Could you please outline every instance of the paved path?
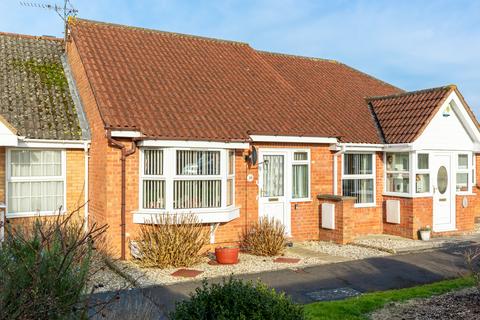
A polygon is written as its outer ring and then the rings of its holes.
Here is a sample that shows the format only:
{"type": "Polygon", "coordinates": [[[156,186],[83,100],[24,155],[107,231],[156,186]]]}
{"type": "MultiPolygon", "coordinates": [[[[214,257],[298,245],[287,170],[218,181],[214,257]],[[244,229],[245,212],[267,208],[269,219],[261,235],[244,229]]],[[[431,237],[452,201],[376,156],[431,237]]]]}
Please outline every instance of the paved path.
{"type": "MultiPolygon", "coordinates": [[[[288,269],[247,275],[241,275],[235,277],[247,280],[261,280],[269,286],[281,291],[284,291],[292,297],[294,301],[301,303],[308,303],[313,301],[310,293],[324,289],[349,288],[362,292],[368,292],[408,287],[437,281],[458,276],[467,272],[463,255],[466,250],[480,246],[480,236],[466,238],[450,246],[427,251],[399,255],[336,263],[309,267],[296,271],[288,269]]],[[[130,290],[124,294],[131,298],[140,299],[147,298],[160,308],[167,311],[172,309],[176,301],[184,299],[197,287],[201,285],[201,281],[194,281],[165,286],[157,286],[141,289],[130,290]]],[[[222,279],[212,279],[208,281],[217,282],[222,279]]]]}

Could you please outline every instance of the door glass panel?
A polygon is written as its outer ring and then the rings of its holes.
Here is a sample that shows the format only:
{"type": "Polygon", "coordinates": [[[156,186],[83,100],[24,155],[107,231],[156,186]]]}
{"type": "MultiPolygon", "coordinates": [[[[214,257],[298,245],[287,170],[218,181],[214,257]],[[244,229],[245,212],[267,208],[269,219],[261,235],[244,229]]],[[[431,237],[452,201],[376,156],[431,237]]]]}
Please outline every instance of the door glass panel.
{"type": "Polygon", "coordinates": [[[447,168],[446,170],[445,166],[441,166],[438,171],[437,176],[437,184],[440,194],[444,194],[447,188],[448,184],[448,177],[447,168]]]}
{"type": "Polygon", "coordinates": [[[263,158],[263,197],[276,197],[284,195],[284,155],[265,155],[263,158]]]}

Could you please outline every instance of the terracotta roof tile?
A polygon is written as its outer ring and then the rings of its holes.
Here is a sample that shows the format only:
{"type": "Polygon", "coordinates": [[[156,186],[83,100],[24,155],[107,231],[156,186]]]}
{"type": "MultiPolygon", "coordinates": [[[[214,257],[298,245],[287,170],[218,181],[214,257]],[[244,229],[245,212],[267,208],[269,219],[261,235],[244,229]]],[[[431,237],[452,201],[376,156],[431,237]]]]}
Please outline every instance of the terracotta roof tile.
{"type": "Polygon", "coordinates": [[[70,29],[98,103],[99,110],[107,128],[140,130],[147,137],[158,139],[245,140],[252,134],[320,136],[326,137],[339,136],[343,141],[352,142],[378,143],[380,139],[373,118],[365,101],[366,96],[387,95],[403,91],[336,61],[297,57],[256,51],[247,44],[243,43],[178,34],[77,19],[70,21],[70,29]]]}
{"type": "Polygon", "coordinates": [[[380,126],[386,143],[394,144],[397,143],[408,143],[412,142],[422,133],[424,129],[441,105],[452,91],[456,90],[455,86],[446,86],[442,87],[386,96],[367,98],[367,100],[371,105],[380,126]]]}

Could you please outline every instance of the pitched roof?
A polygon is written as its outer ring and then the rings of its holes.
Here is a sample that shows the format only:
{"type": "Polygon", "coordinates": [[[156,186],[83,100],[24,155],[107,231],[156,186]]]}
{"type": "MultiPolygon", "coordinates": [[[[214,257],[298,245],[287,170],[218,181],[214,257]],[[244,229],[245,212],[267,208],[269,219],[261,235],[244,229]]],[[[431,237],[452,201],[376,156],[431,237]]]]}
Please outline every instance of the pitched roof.
{"type": "Polygon", "coordinates": [[[380,142],[374,122],[364,98],[368,96],[397,93],[401,90],[337,62],[326,60],[304,58],[260,52],[243,43],[185,35],[97,22],[80,19],[70,20],[71,34],[78,50],[98,104],[99,110],[106,127],[114,129],[139,130],[147,137],[161,139],[230,140],[247,140],[250,134],[319,136],[325,137],[340,136],[345,142],[380,142]]]}
{"type": "Polygon", "coordinates": [[[385,142],[390,144],[401,143],[410,143],[417,139],[452,91],[457,90],[454,85],[435,88],[386,96],[368,98],[367,100],[370,104],[381,128],[385,142]]]}
{"type": "Polygon", "coordinates": [[[71,97],[67,81],[64,73],[61,59],[64,45],[62,40],[49,37],[37,37],[4,33],[0,33],[0,115],[16,130],[18,135],[29,138],[44,139],[80,140],[82,133],[74,104],[71,97]]]}

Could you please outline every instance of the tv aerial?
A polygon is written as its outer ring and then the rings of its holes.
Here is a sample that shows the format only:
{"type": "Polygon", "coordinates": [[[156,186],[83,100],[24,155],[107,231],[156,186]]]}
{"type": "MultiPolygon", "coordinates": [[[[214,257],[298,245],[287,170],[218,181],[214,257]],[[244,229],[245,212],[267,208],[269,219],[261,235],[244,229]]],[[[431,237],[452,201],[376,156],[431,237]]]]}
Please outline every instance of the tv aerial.
{"type": "Polygon", "coordinates": [[[43,3],[28,2],[20,1],[20,5],[27,7],[37,8],[55,11],[60,18],[66,23],[68,19],[69,16],[76,16],[78,12],[78,10],[73,7],[73,5],[70,0],[64,0],[64,1],[63,5],[43,3]]]}

